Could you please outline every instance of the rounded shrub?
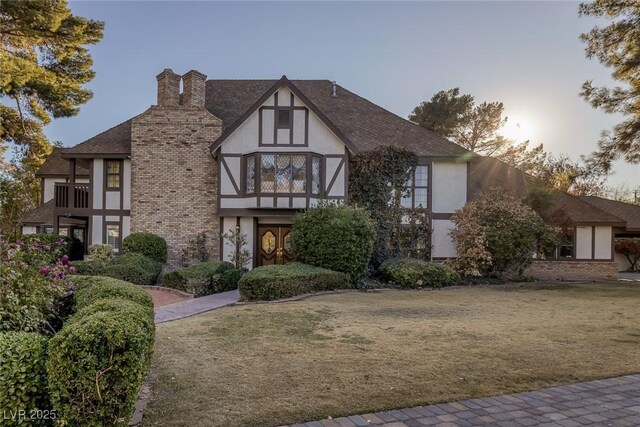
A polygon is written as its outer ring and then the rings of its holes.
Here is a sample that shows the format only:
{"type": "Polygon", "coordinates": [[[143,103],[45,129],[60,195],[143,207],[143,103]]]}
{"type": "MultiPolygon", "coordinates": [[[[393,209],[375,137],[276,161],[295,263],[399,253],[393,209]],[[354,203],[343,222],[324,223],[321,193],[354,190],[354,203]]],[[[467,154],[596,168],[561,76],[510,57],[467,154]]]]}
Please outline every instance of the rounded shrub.
{"type": "Polygon", "coordinates": [[[139,285],[155,285],[157,276],[141,267],[135,265],[119,264],[113,264],[106,267],[103,273],[104,276],[113,278],[139,285]]]}
{"type": "Polygon", "coordinates": [[[297,295],[308,293],[349,288],[350,284],[349,276],[343,273],[299,263],[290,263],[285,265],[273,265],[258,267],[243,275],[238,282],[238,288],[243,299],[250,301],[273,300],[291,297],[297,295]]]}
{"type": "Polygon", "coordinates": [[[449,267],[444,265],[410,258],[399,258],[384,261],[381,265],[379,271],[382,277],[386,280],[402,288],[410,289],[451,286],[459,284],[461,281],[459,274],[449,267]]]}
{"type": "Polygon", "coordinates": [[[66,425],[79,426],[127,426],[133,411],[147,368],[152,343],[149,339],[149,333],[143,322],[133,318],[124,316],[117,312],[100,311],[82,317],[81,321],[69,321],[49,342],[48,359],[46,364],[51,401],[56,412],[64,421],[66,425]]]}
{"type": "Polygon", "coordinates": [[[352,281],[356,281],[366,276],[367,266],[372,253],[376,232],[376,225],[366,210],[352,206],[328,204],[322,204],[315,208],[311,208],[294,216],[291,241],[296,261],[345,273],[349,275],[352,281]]]}
{"type": "Polygon", "coordinates": [[[122,243],[123,253],[134,252],[142,254],[154,260],[163,264],[167,261],[167,243],[163,238],[152,233],[139,232],[141,233],[133,233],[124,238],[122,243]]]}
{"type": "Polygon", "coordinates": [[[123,265],[139,267],[154,275],[154,281],[158,277],[162,270],[162,264],[159,262],[151,258],[140,253],[130,252],[113,258],[109,263],[111,265],[123,265]]]}
{"type": "Polygon", "coordinates": [[[100,261],[73,261],[69,264],[76,269],[76,274],[81,275],[86,275],[90,276],[99,275],[103,274],[105,269],[105,264],[100,261]]]}
{"type": "Polygon", "coordinates": [[[113,247],[108,244],[92,244],[88,249],[90,259],[93,261],[98,261],[107,262],[112,258],[114,254],[113,247]]]}
{"type": "Polygon", "coordinates": [[[26,411],[26,414],[35,409],[46,411],[50,409],[47,391],[46,369],[45,368],[47,339],[38,333],[26,332],[1,332],[0,337],[0,407],[5,411],[2,426],[27,425],[44,425],[45,420],[29,420],[25,422],[18,419],[14,420],[10,419],[9,411],[26,411]]]}
{"type": "Polygon", "coordinates": [[[108,298],[119,298],[135,302],[143,306],[153,309],[153,302],[150,296],[142,289],[130,283],[120,280],[114,278],[98,276],[73,276],[73,282],[76,288],[75,293],[75,300],[76,310],[80,310],[90,304],[99,299],[108,298]]]}
{"type": "Polygon", "coordinates": [[[162,284],[166,287],[183,291],[198,296],[203,296],[235,289],[237,288],[237,282],[242,273],[238,274],[232,263],[224,261],[209,261],[178,269],[164,275],[162,284]]]}

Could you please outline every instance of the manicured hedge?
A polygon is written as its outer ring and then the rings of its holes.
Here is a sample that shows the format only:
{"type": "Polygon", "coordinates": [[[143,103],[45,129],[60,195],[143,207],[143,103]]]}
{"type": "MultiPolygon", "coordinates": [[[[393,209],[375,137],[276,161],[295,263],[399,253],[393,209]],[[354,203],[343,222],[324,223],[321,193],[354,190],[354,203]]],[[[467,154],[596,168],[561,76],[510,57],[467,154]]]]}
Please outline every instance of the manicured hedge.
{"type": "Polygon", "coordinates": [[[132,284],[109,278],[85,276],[78,279],[75,297],[77,312],[49,342],[48,359],[46,365],[51,401],[54,409],[65,425],[81,427],[116,426],[127,426],[131,416],[145,375],[149,366],[155,334],[153,304],[146,292],[132,284]]]}
{"type": "Polygon", "coordinates": [[[368,263],[372,253],[376,234],[376,225],[367,211],[361,208],[350,206],[325,204],[294,215],[291,241],[295,259],[300,262],[341,272],[348,274],[354,282],[366,276],[368,263]]]}
{"type": "Polygon", "coordinates": [[[94,261],[90,260],[88,261],[71,261],[70,264],[72,266],[76,269],[76,274],[79,275],[98,276],[103,274],[107,265],[103,262],[99,261],[94,261]]]}
{"type": "Polygon", "coordinates": [[[207,295],[236,289],[238,281],[242,275],[242,271],[234,268],[233,264],[226,262],[204,262],[188,267],[179,269],[167,274],[163,278],[163,286],[183,291],[198,296],[207,295]]]}
{"type": "Polygon", "coordinates": [[[99,299],[106,298],[119,298],[129,300],[153,309],[153,302],[150,296],[142,289],[120,280],[108,277],[96,276],[74,276],[73,281],[76,287],[75,297],[76,310],[80,310],[90,304],[99,299]]]}
{"type": "Polygon", "coordinates": [[[107,276],[139,285],[155,285],[162,268],[162,264],[150,258],[138,253],[128,253],[114,257],[107,262],[97,261],[76,261],[71,264],[76,268],[77,274],[82,275],[107,276]]]}
{"type": "Polygon", "coordinates": [[[133,252],[142,254],[163,264],[167,261],[167,245],[165,240],[161,237],[151,233],[132,233],[123,239],[122,245],[123,253],[133,252]]]}
{"type": "Polygon", "coordinates": [[[89,251],[89,256],[90,260],[95,261],[101,261],[106,262],[110,260],[114,255],[114,251],[112,246],[108,244],[92,244],[89,248],[88,253],[89,251]]]}
{"type": "Polygon", "coordinates": [[[349,288],[351,286],[349,276],[343,273],[299,263],[291,263],[284,265],[275,265],[258,267],[242,276],[238,284],[238,288],[243,299],[248,301],[265,300],[272,300],[291,297],[297,295],[314,292],[349,288]]]}
{"type": "Polygon", "coordinates": [[[382,277],[392,283],[403,288],[409,289],[450,286],[459,284],[461,281],[459,274],[449,267],[444,265],[410,258],[399,258],[397,259],[387,260],[382,263],[379,270],[382,277]]]}
{"type": "Polygon", "coordinates": [[[49,342],[49,357],[47,363],[48,382],[53,406],[62,419],[70,426],[127,426],[131,416],[148,366],[150,347],[149,333],[143,322],[134,318],[125,317],[118,313],[104,311],[81,317],[81,321],[70,320],[49,342]]]}
{"type": "Polygon", "coordinates": [[[0,415],[1,425],[5,426],[30,425],[45,425],[45,420],[12,420],[10,411],[14,412],[22,410],[28,415],[30,411],[36,409],[46,411],[50,410],[50,406],[47,391],[47,385],[45,365],[47,339],[40,334],[28,332],[1,332],[0,337],[0,415]]]}

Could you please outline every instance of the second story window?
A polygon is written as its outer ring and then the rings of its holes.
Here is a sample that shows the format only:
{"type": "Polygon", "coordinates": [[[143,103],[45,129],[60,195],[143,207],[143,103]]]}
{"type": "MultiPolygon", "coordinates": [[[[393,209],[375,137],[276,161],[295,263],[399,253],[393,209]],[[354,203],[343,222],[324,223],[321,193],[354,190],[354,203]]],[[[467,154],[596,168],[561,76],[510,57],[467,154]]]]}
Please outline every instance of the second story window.
{"type": "Polygon", "coordinates": [[[106,189],[120,189],[121,181],[120,183],[121,162],[118,160],[108,160],[104,163],[106,163],[106,189]]]}
{"type": "Polygon", "coordinates": [[[421,208],[426,209],[428,206],[428,166],[417,166],[413,176],[406,184],[407,192],[402,199],[402,206],[406,208],[421,208]]]}
{"type": "Polygon", "coordinates": [[[315,155],[279,153],[259,153],[244,157],[244,169],[245,173],[244,194],[249,195],[257,193],[263,195],[268,194],[317,195],[321,194],[321,158],[315,155]]]}
{"type": "Polygon", "coordinates": [[[276,112],[277,113],[276,118],[276,123],[277,129],[288,129],[291,127],[291,123],[292,109],[277,109],[276,112]]]}

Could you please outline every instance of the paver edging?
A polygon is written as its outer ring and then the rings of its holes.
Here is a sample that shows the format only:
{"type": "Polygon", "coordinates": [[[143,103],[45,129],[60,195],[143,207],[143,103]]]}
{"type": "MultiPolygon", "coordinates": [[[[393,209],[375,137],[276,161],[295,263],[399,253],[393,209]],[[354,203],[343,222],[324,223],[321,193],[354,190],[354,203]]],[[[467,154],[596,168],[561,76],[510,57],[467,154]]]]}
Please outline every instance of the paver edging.
{"type": "Polygon", "coordinates": [[[159,286],[157,285],[142,285],[141,287],[145,289],[155,290],[162,291],[175,294],[178,295],[192,299],[194,298],[194,295],[186,292],[171,288],[159,286]]]}

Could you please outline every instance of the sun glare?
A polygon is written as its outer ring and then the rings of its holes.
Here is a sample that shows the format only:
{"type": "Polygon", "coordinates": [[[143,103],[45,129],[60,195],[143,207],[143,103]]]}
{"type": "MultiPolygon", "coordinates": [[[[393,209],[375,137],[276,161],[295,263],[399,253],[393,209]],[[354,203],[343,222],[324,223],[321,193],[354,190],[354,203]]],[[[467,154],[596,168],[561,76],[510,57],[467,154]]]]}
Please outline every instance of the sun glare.
{"type": "Polygon", "coordinates": [[[529,140],[533,140],[535,136],[535,130],[532,122],[528,118],[520,116],[509,116],[507,123],[501,130],[502,135],[507,138],[514,140],[519,143],[529,140]]]}

